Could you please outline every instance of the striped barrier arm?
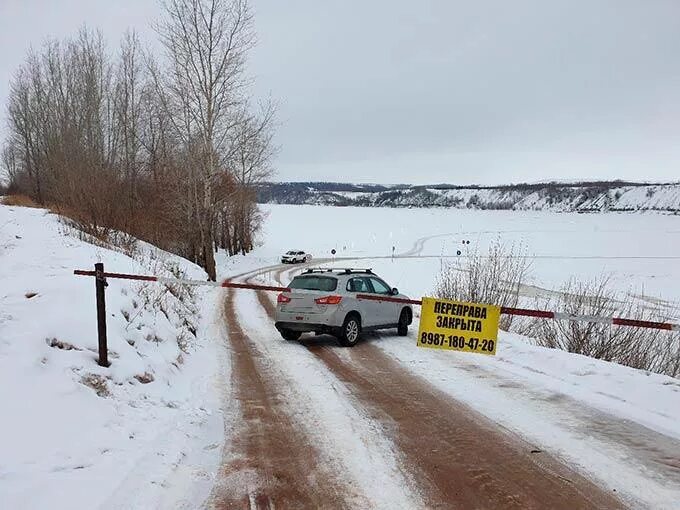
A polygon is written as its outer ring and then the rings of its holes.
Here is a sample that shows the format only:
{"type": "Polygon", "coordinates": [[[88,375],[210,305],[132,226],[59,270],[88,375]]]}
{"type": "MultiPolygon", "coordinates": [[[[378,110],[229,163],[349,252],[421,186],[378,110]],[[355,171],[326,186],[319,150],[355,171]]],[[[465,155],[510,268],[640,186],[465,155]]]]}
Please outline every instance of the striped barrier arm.
{"type": "MultiPolygon", "coordinates": [[[[664,322],[647,321],[615,317],[585,316],[579,316],[561,312],[507,307],[501,307],[501,314],[570,321],[596,323],[672,331],[680,331],[680,324],[664,322]]],[[[144,275],[139,275],[120,273],[102,272],[100,276],[104,278],[122,279],[163,283],[169,285],[182,285],[205,286],[278,292],[291,291],[287,287],[237,283],[227,280],[223,282],[216,282],[200,280],[182,279],[144,275]]],[[[357,294],[358,299],[408,304],[420,306],[422,301],[389,296],[365,294],[357,294]]],[[[74,274],[80,276],[97,276],[97,271],[74,270],[74,274]]]]}
{"type": "MultiPolygon", "coordinates": [[[[244,289],[268,291],[281,292],[288,290],[286,287],[251,284],[234,283],[227,280],[223,282],[217,282],[201,280],[183,279],[142,275],[138,275],[119,273],[104,272],[100,275],[104,278],[123,279],[138,281],[156,282],[171,285],[210,286],[215,287],[244,289]]],[[[97,276],[95,271],[79,270],[75,270],[74,274],[80,276],[97,276]]]]}
{"type": "MultiPolygon", "coordinates": [[[[662,322],[648,321],[614,317],[586,316],[580,316],[561,312],[507,307],[501,307],[501,314],[508,315],[522,316],[558,320],[562,320],[580,322],[599,323],[623,326],[672,331],[680,331],[680,324],[662,322]]],[[[384,296],[380,296],[364,294],[357,294],[359,299],[400,303],[406,304],[421,305],[423,301],[384,296]]]]}

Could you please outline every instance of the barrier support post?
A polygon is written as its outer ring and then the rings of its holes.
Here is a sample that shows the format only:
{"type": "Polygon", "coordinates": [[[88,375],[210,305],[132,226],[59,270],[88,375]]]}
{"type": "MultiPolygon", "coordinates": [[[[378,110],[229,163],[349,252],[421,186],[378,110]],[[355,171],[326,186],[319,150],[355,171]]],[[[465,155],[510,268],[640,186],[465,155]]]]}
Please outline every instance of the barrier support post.
{"type": "Polygon", "coordinates": [[[107,340],[106,319],[105,294],[106,280],[104,276],[104,267],[103,263],[95,263],[95,270],[96,299],[97,315],[98,339],[98,346],[99,356],[98,365],[109,368],[107,340]]]}

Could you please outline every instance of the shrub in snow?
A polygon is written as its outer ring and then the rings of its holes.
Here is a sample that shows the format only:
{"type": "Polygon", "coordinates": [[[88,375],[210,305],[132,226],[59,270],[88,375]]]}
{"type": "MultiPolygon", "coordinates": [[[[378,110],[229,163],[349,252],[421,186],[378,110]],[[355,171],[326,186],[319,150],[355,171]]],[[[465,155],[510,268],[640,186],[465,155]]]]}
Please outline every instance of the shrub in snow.
{"type": "MultiPolygon", "coordinates": [[[[555,348],[640,369],[676,377],[680,375],[680,335],[663,330],[618,326],[605,323],[548,320],[538,319],[524,333],[537,339],[538,344],[546,347],[555,348]]],[[[636,320],[665,322],[675,314],[659,306],[636,300],[627,295],[621,295],[612,289],[608,278],[604,277],[593,281],[581,282],[571,279],[555,296],[536,300],[538,307],[581,316],[613,317],[618,316],[636,320]]]]}
{"type": "MultiPolygon", "coordinates": [[[[523,249],[514,245],[505,245],[498,239],[490,245],[487,253],[481,253],[475,250],[459,262],[448,263],[443,268],[437,280],[435,292],[437,297],[462,301],[492,304],[504,307],[517,307],[519,300],[521,287],[529,275],[530,263],[523,249]]],[[[500,324],[501,329],[509,330],[513,321],[513,316],[503,315],[500,324]]]]}
{"type": "Polygon", "coordinates": [[[86,374],[81,378],[81,382],[85,385],[93,389],[98,396],[105,398],[111,396],[108,386],[106,378],[100,375],[96,374],[86,374]]]}

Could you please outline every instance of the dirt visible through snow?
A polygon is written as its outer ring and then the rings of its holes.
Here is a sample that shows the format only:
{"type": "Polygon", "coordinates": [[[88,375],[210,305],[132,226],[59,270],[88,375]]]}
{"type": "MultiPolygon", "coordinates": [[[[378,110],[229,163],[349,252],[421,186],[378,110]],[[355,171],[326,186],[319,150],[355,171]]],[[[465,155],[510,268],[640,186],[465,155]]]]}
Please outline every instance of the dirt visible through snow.
{"type": "MultiPolygon", "coordinates": [[[[429,508],[514,508],[529,509],[624,508],[624,504],[608,491],[599,487],[545,452],[538,451],[521,439],[407,371],[378,348],[366,342],[351,349],[341,349],[329,336],[310,337],[302,342],[348,390],[356,403],[389,437],[398,451],[402,469],[417,485],[416,491],[429,508]]],[[[225,312],[233,354],[234,380],[244,422],[237,432],[213,497],[214,508],[343,508],[358,500],[352,488],[333,476],[334,467],[323,462],[314,445],[277,398],[277,381],[238,322],[233,296],[230,292],[225,300],[225,312]]],[[[269,317],[273,317],[275,306],[268,295],[260,293],[257,300],[269,317]]],[[[275,275],[280,279],[283,267],[275,275]]]]}
{"type": "Polygon", "coordinates": [[[343,496],[350,493],[350,489],[338,484],[330,467],[322,463],[314,446],[286,412],[277,390],[278,381],[271,377],[256,350],[238,323],[234,308],[233,291],[228,291],[225,300],[225,313],[232,356],[233,383],[243,419],[235,431],[235,437],[229,447],[228,462],[222,465],[212,499],[212,507],[218,509],[251,508],[263,509],[278,508],[343,508],[343,496]]]}

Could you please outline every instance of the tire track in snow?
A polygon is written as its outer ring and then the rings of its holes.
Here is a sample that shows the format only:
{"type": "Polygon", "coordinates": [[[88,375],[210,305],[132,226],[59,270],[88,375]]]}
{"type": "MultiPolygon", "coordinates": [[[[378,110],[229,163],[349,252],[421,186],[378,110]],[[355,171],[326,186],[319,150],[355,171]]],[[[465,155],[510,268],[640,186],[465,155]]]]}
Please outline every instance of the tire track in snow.
{"type": "MultiPolygon", "coordinates": [[[[501,371],[494,367],[484,367],[475,362],[457,358],[454,363],[438,356],[429,362],[431,371],[439,365],[447,376],[453,371],[461,373],[461,382],[470,378],[487,381],[487,386],[492,386],[498,399],[516,402],[518,406],[529,401],[541,401],[541,416],[551,424],[564,429],[562,433],[572,436],[575,441],[590,445],[590,455],[601,456],[600,465],[611,465],[611,472],[596,472],[578,457],[570,456],[573,462],[610,485],[618,486],[620,493],[625,493],[633,500],[641,496],[634,483],[646,478],[648,487],[644,490],[649,494],[654,493],[654,499],[662,508],[672,508],[674,499],[680,491],[680,440],[663,434],[631,420],[621,418],[564,394],[533,386],[521,380],[521,376],[513,376],[512,370],[524,369],[542,373],[533,367],[524,367],[510,360],[497,358],[501,371]]],[[[404,338],[391,338],[389,346],[374,341],[374,346],[382,351],[405,369],[419,375],[413,368],[422,353],[414,357],[412,349],[413,338],[406,347],[404,338]]],[[[289,279],[293,270],[276,272],[277,281],[282,284],[284,273],[289,279]]],[[[457,395],[444,385],[440,389],[456,399],[457,395]]],[[[518,433],[524,434],[527,430],[517,429],[518,433]]]]}
{"type": "MultiPolygon", "coordinates": [[[[266,347],[276,345],[287,350],[291,345],[274,344],[271,337],[272,331],[278,340],[278,333],[265,320],[266,328],[262,329],[262,321],[247,328],[248,355],[253,361],[249,373],[257,372],[262,384],[266,385],[282,416],[295,427],[299,437],[300,458],[290,457],[293,466],[285,467],[287,460],[275,456],[270,468],[296,471],[304,486],[325,487],[299,497],[296,505],[284,499],[283,508],[373,508],[398,509],[423,508],[423,503],[415,491],[407,490],[414,485],[399,472],[399,464],[392,445],[383,432],[356,410],[347,391],[315,358],[309,357],[308,361],[318,366],[317,370],[322,372],[315,377],[317,390],[309,393],[310,381],[299,378],[298,355],[293,364],[282,369],[283,356],[266,347]],[[307,464],[309,451],[313,451],[316,464],[307,464]],[[329,487],[334,487],[332,493],[329,498],[329,487]]],[[[271,479],[266,474],[253,472],[250,466],[241,464],[244,439],[240,429],[231,445],[225,445],[224,459],[232,459],[226,463],[213,493],[212,508],[254,508],[268,508],[281,507],[281,495],[273,496],[258,488],[271,479]],[[234,492],[244,495],[241,499],[235,498],[234,492]]],[[[224,313],[232,318],[228,325],[232,337],[246,336],[242,325],[246,322],[241,314],[235,313],[234,294],[228,293],[224,313]]],[[[256,424],[261,427],[281,426],[278,421],[266,416],[256,424]]],[[[257,270],[258,275],[276,268],[283,271],[286,266],[278,265],[257,270]]],[[[250,271],[230,278],[236,280],[254,273],[250,271]]],[[[247,317],[259,308],[255,300],[247,317]]],[[[245,397],[246,401],[244,407],[251,404],[252,397],[245,397]]]]}
{"type": "Polygon", "coordinates": [[[280,397],[276,381],[266,367],[265,361],[256,350],[236,319],[233,290],[226,293],[224,313],[227,323],[231,353],[234,396],[241,408],[242,421],[235,425],[234,437],[225,444],[224,458],[210,501],[211,506],[216,509],[328,508],[349,508],[345,500],[353,491],[337,479],[331,466],[324,465],[317,450],[290,415],[280,397]]]}
{"type": "MultiPolygon", "coordinates": [[[[301,343],[324,363],[352,392],[355,397],[392,438],[404,455],[406,468],[419,483],[429,508],[459,506],[466,508],[623,508],[622,503],[578,474],[547,455],[538,457],[529,453],[531,448],[518,437],[500,430],[498,426],[470,408],[437,390],[424,380],[405,371],[399,364],[376,347],[365,342],[338,354],[335,342],[326,337],[301,343]]],[[[261,306],[272,319],[275,312],[274,304],[264,292],[258,292],[258,299],[261,306]]],[[[277,276],[284,272],[282,267],[277,276]]]]}
{"type": "Polygon", "coordinates": [[[363,499],[359,504],[352,504],[351,508],[382,508],[391,510],[397,508],[424,508],[424,503],[420,497],[415,483],[403,473],[398,451],[387,436],[383,426],[370,418],[356,402],[348,388],[311,353],[303,346],[295,342],[289,343],[282,340],[264,310],[260,307],[257,294],[249,292],[239,294],[238,316],[243,328],[249,330],[258,350],[269,366],[270,376],[279,383],[289,414],[296,417],[300,427],[305,430],[310,442],[318,448],[327,465],[333,465],[336,477],[355,489],[363,499]]]}

